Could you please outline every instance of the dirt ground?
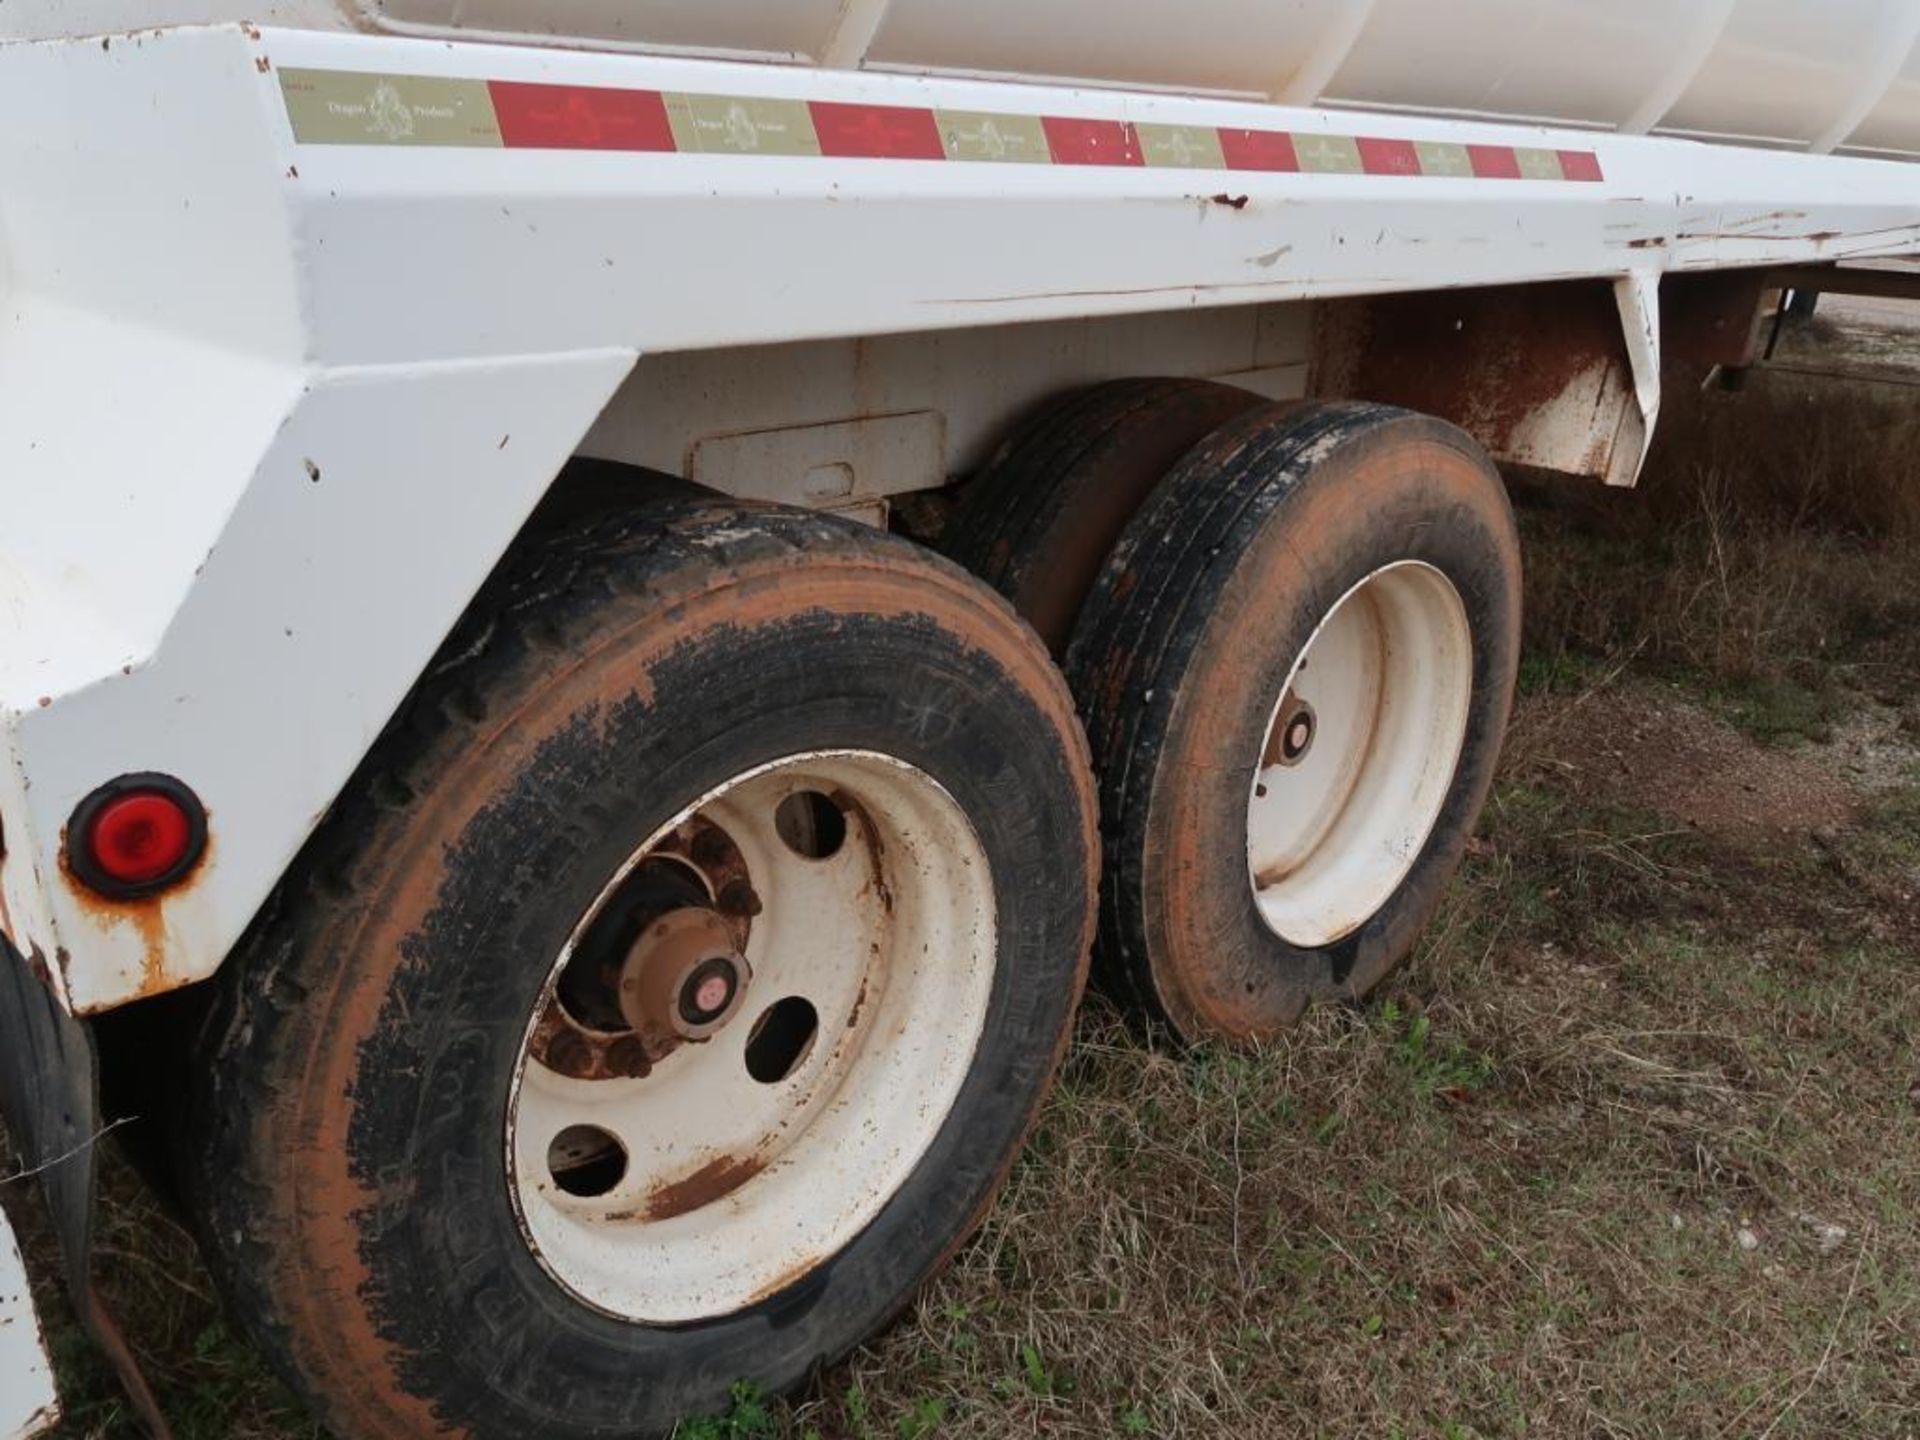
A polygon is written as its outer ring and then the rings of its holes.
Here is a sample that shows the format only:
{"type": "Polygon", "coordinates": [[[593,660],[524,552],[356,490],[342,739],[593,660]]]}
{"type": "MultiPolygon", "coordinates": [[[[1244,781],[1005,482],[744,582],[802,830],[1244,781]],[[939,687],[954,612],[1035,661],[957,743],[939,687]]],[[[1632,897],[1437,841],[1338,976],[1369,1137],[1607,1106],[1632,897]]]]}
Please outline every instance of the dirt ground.
{"type": "MultiPolygon", "coordinates": [[[[1675,384],[1661,447],[1639,494],[1522,494],[1529,569],[1528,657],[1503,774],[1464,869],[1409,966],[1366,1006],[1318,1009],[1297,1032],[1258,1052],[1176,1054],[1145,1040],[1096,995],[1039,1130],[982,1232],[896,1326],[789,1404],[740,1393],[730,1414],[683,1425],[688,1440],[913,1440],[931,1436],[1828,1437],[1920,1437],[1920,446],[1914,391],[1848,387],[1797,370],[1752,376],[1740,392],[1675,384]]],[[[187,1241],[114,1166],[103,1230],[106,1282],[185,1437],[309,1436],[316,1432],[223,1321],[187,1241]]],[[[72,1437],[133,1434],[123,1407],[50,1290],[72,1437]]],[[[1792,361],[1811,370],[1850,353],[1915,358],[1905,317],[1837,312],[1792,361]]],[[[43,1260],[48,1240],[35,1202],[14,1185],[4,1195],[43,1260]]]]}
{"type": "MultiPolygon", "coordinates": [[[[1697,831],[1763,840],[1809,832],[1832,832],[1852,820],[1864,794],[1828,755],[1763,747],[1674,688],[1624,676],[1604,689],[1587,692],[1561,706],[1539,703],[1525,714],[1526,723],[1556,732],[1556,756],[1564,782],[1697,831]]],[[[1863,721],[1883,734],[1888,722],[1876,715],[1863,721]]]]}

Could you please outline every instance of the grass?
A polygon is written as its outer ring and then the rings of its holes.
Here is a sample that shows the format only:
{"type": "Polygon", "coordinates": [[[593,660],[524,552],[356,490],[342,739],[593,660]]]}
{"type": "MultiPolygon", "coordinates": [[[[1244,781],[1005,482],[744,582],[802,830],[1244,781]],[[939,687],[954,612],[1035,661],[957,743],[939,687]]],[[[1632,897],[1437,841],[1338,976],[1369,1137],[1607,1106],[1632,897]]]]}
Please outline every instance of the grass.
{"type": "MultiPolygon", "coordinates": [[[[729,1413],[685,1423],[684,1440],[901,1440],[1015,1436],[1750,1437],[1902,1436],[1920,1433],[1920,604],[1920,477],[1914,418],[1865,399],[1807,405],[1794,393],[1702,394],[1680,383],[1642,493],[1561,491],[1523,495],[1531,589],[1522,700],[1501,779],[1466,865],[1409,966],[1368,1006],[1316,1010],[1299,1030],[1257,1051],[1174,1054],[1147,1045],[1103,999],[1090,1000],[1059,1086],[984,1230],[896,1326],[790,1403],[737,1389],[729,1413]],[[1624,781],[1670,759],[1657,744],[1618,756],[1618,716],[1651,710],[1715,737],[1711,782],[1738,794],[1751,773],[1841,777],[1851,799],[1842,822],[1799,825],[1793,785],[1724,826],[1689,823],[1663,803],[1664,787],[1624,781]]],[[[315,1432],[222,1322],[188,1243],[115,1167],[103,1225],[106,1281],[186,1437],[305,1436],[315,1432]]],[[[51,1294],[75,1437],[130,1433],[126,1413],[51,1294]]],[[[47,1246],[35,1207],[7,1191],[34,1249],[47,1246]]]]}
{"type": "Polygon", "coordinates": [[[1530,581],[1524,689],[1581,684],[1597,666],[1625,664],[1688,683],[1736,725],[1769,741],[1822,738],[1842,710],[1861,694],[1900,707],[1908,702],[1920,627],[1920,596],[1904,549],[1920,538],[1920,406],[1853,386],[1806,390],[1807,382],[1762,384],[1737,394],[1699,391],[1694,375],[1670,376],[1667,406],[1642,488],[1629,496],[1587,485],[1535,486],[1523,495],[1540,508],[1525,516],[1530,581]]]}

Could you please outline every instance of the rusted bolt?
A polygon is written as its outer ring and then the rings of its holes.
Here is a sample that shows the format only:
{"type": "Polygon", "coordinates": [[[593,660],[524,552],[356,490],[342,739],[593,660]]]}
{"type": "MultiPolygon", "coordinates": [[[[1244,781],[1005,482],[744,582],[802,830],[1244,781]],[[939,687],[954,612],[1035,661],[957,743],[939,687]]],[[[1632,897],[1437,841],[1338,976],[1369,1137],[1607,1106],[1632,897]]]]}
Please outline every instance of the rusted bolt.
{"type": "Polygon", "coordinates": [[[724,914],[751,917],[758,916],[763,908],[762,902],[749,882],[744,879],[737,879],[724,886],[716,900],[717,907],[724,914]]]}
{"type": "Polygon", "coordinates": [[[573,1078],[584,1078],[590,1075],[593,1067],[592,1047],[584,1037],[572,1029],[563,1028],[551,1036],[546,1047],[546,1064],[553,1070],[573,1078]]]}
{"type": "Polygon", "coordinates": [[[650,1073],[652,1065],[644,1043],[636,1036],[626,1035],[613,1042],[607,1050],[604,1059],[606,1071],[615,1076],[629,1078],[643,1078],[650,1073]]]}

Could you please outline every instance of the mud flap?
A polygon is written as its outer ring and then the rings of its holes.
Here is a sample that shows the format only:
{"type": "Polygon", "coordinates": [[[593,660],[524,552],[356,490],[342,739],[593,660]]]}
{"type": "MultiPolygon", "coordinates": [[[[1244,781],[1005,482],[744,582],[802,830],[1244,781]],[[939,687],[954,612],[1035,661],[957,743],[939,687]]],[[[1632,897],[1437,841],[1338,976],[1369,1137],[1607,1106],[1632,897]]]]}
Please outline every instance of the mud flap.
{"type": "Polygon", "coordinates": [[[78,1317],[113,1366],[138,1413],[157,1440],[170,1440],[171,1434],[140,1368],[92,1282],[91,1262],[97,1167],[95,1144],[102,1131],[96,1058],[90,1031],[66,1011],[4,936],[0,936],[0,1109],[22,1170],[40,1179],[62,1252],[70,1295],[78,1317]]]}

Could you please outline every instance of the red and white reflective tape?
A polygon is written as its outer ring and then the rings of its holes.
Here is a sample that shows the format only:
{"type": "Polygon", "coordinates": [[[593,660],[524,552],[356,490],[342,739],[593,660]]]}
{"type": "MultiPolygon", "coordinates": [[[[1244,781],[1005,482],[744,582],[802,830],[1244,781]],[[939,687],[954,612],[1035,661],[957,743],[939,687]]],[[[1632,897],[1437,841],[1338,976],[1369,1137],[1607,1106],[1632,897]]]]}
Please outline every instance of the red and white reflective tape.
{"type": "Polygon", "coordinates": [[[1598,155],[1591,151],[1425,141],[1348,134],[1125,122],[1105,119],[563,85],[295,69],[279,72],[295,140],[307,145],[391,145],[718,154],[1365,175],[1593,183],[1604,179],[1598,155]]]}

